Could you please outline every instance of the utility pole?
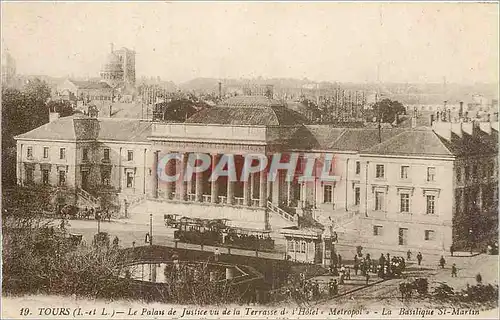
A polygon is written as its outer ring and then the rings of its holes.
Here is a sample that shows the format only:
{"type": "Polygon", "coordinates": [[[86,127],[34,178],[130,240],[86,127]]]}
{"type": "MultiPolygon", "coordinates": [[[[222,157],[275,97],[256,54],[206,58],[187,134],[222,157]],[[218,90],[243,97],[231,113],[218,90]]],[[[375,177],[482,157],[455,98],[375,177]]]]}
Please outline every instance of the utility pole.
{"type": "Polygon", "coordinates": [[[151,247],[153,243],[153,223],[152,225],[153,220],[153,216],[154,215],[150,214],[150,239],[149,243],[151,247]]]}

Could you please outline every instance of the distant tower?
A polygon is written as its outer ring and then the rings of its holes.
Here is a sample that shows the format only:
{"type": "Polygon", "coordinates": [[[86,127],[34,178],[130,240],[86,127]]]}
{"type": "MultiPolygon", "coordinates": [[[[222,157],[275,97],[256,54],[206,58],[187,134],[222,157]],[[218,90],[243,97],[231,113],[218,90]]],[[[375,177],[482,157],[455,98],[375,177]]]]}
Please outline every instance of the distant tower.
{"type": "Polygon", "coordinates": [[[13,84],[14,79],[16,75],[16,63],[14,59],[11,55],[8,49],[5,45],[2,45],[3,49],[2,51],[1,62],[1,76],[2,86],[9,86],[13,84]]]}
{"type": "Polygon", "coordinates": [[[135,51],[128,49],[124,47],[118,50],[114,50],[113,42],[110,45],[110,52],[107,57],[105,62],[102,67],[100,72],[101,80],[107,83],[112,87],[127,85],[135,86],[136,77],[135,72],[135,51]]]}

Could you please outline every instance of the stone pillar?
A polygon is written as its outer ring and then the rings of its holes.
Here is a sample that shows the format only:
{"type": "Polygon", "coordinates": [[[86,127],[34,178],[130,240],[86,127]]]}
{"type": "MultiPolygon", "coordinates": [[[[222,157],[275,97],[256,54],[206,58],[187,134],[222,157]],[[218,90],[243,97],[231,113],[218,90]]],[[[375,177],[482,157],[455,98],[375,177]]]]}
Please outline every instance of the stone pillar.
{"type": "Polygon", "coordinates": [[[226,267],[226,280],[230,280],[234,278],[234,269],[231,267],[226,267]]]}
{"type": "Polygon", "coordinates": [[[278,170],[274,181],[272,181],[272,189],[273,187],[272,196],[272,202],[276,205],[281,205],[282,198],[281,195],[281,188],[280,184],[281,180],[282,170],[278,170]]]}
{"type": "Polygon", "coordinates": [[[177,197],[178,200],[185,201],[186,199],[186,191],[187,193],[186,184],[184,178],[185,171],[187,160],[187,154],[185,153],[180,153],[182,159],[178,162],[177,171],[180,175],[178,180],[177,183],[177,189],[176,193],[177,197]]]}
{"type": "Polygon", "coordinates": [[[243,192],[243,205],[246,206],[250,206],[251,204],[251,182],[253,178],[253,173],[251,173],[248,178],[244,181],[243,192]]]}
{"type": "Polygon", "coordinates": [[[231,204],[230,205],[234,204],[234,182],[230,180],[229,176],[227,182],[227,204],[231,204]]]}
{"type": "Polygon", "coordinates": [[[262,207],[267,207],[267,196],[268,192],[267,189],[268,183],[267,178],[267,174],[266,170],[262,170],[261,172],[260,170],[260,177],[259,196],[259,206],[262,207]]]}
{"type": "Polygon", "coordinates": [[[202,202],[203,200],[203,172],[198,172],[196,173],[195,174],[195,200],[198,202],[202,202]]]}
{"type": "MultiPolygon", "coordinates": [[[[218,201],[218,182],[217,180],[213,180],[212,182],[211,180],[211,203],[217,203],[218,201]]],[[[217,164],[220,158],[221,157],[217,154],[213,154],[212,157],[212,167],[211,165],[212,171],[212,176],[214,172],[217,164]]]]}
{"type": "Polygon", "coordinates": [[[293,198],[293,188],[292,181],[287,181],[287,204],[290,208],[293,198]]]}
{"type": "MultiPolygon", "coordinates": [[[[152,195],[154,198],[158,198],[158,175],[157,171],[158,165],[158,151],[154,151],[153,156],[153,168],[151,174],[152,191],[152,195]]],[[[120,171],[121,173],[121,169],[120,167],[120,171]]]]}
{"type": "MultiPolygon", "coordinates": [[[[167,199],[171,199],[171,195],[173,190],[173,182],[165,181],[164,182],[166,186],[166,197],[167,199]]],[[[166,165],[165,170],[167,175],[172,176],[173,174],[173,164],[174,160],[170,160],[166,165]]]]}

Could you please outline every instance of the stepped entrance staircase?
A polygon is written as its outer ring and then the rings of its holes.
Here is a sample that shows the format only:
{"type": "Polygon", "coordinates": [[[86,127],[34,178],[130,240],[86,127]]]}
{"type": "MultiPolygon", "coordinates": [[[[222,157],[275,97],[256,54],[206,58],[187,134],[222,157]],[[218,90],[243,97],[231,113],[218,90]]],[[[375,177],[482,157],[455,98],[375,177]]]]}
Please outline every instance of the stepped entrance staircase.
{"type": "Polygon", "coordinates": [[[298,217],[296,214],[292,214],[288,212],[276,205],[269,201],[267,203],[267,208],[269,212],[269,223],[272,229],[275,230],[288,227],[298,226],[298,217]]]}
{"type": "Polygon", "coordinates": [[[101,206],[101,202],[99,197],[96,197],[91,194],[83,189],[79,188],[76,189],[77,201],[77,205],[80,207],[85,207],[92,208],[95,210],[99,209],[101,206]]]}

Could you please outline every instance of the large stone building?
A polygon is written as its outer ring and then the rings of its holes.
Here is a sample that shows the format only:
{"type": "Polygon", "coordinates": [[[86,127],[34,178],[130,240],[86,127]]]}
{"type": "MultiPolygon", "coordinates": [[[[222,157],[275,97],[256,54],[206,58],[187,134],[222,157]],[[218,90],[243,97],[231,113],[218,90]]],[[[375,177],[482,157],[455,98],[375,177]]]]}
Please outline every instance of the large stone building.
{"type": "MultiPolygon", "coordinates": [[[[498,167],[497,155],[498,123],[467,123],[435,122],[432,128],[394,128],[381,130],[365,128],[338,128],[326,125],[308,125],[305,117],[287,108],[279,101],[257,96],[238,96],[227,99],[216,107],[204,109],[182,123],[145,122],[137,120],[104,119],[75,116],[58,119],[17,137],[17,175],[19,184],[45,184],[78,191],[69,194],[85,197],[87,193],[79,190],[110,192],[116,195],[118,205],[129,214],[153,213],[161,220],[164,214],[172,213],[193,217],[228,219],[230,224],[260,230],[270,230],[277,236],[281,228],[293,226],[300,228],[295,231],[285,231],[287,250],[295,256],[311,257],[318,248],[308,246],[321,238],[321,231],[298,227],[299,217],[306,217],[327,230],[332,227],[339,235],[339,242],[404,250],[447,250],[452,243],[455,227],[454,217],[464,211],[485,214],[498,205],[497,177],[498,167]],[[269,156],[293,152],[300,154],[297,167],[300,173],[305,169],[308,157],[324,158],[330,154],[333,158],[333,179],[287,180],[285,170],[278,170],[278,178],[271,182],[266,172],[254,173],[247,182],[233,182],[224,177],[209,182],[208,177],[213,167],[202,174],[196,174],[190,182],[162,182],[157,173],[157,165],[167,153],[182,153],[181,161],[169,161],[165,170],[171,173],[183,173],[189,153],[205,153],[217,162],[223,154],[233,154],[237,171],[242,165],[244,156],[252,152],[269,156]]],[[[58,201],[80,201],[67,195],[58,201]]]]}

